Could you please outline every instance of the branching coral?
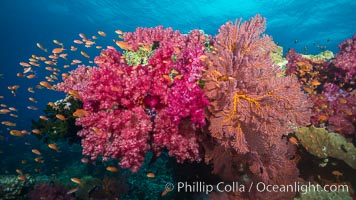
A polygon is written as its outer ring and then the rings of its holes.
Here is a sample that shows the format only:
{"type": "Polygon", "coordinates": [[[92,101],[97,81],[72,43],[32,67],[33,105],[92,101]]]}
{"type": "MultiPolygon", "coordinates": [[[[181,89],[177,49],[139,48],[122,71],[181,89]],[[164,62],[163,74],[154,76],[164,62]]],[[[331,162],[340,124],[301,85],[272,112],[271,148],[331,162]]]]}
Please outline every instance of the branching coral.
{"type": "Polygon", "coordinates": [[[229,22],[221,27],[214,43],[214,48],[212,52],[202,59],[206,61],[208,68],[204,76],[204,90],[210,102],[208,109],[209,129],[213,137],[223,146],[236,156],[243,156],[251,161],[247,164],[251,180],[273,183],[287,183],[296,179],[297,170],[293,161],[289,160],[286,155],[288,149],[281,139],[282,135],[292,131],[292,125],[304,125],[308,123],[311,105],[306,96],[301,90],[296,78],[291,76],[282,77],[278,76],[281,71],[274,65],[269,53],[277,47],[273,42],[271,38],[265,35],[261,35],[265,29],[265,19],[258,15],[247,22],[238,21],[234,23],[229,22]],[[291,176],[287,178],[281,170],[288,167],[291,176]]]}

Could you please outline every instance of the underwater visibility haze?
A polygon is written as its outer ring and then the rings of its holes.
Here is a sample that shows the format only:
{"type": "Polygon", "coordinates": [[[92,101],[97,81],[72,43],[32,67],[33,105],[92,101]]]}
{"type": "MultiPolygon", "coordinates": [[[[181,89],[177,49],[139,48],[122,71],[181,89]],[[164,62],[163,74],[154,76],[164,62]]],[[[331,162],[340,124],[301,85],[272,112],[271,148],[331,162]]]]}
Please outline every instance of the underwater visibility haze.
{"type": "Polygon", "coordinates": [[[347,0],[324,1],[314,0],[229,1],[225,0],[171,1],[57,0],[5,0],[0,2],[0,92],[0,199],[199,199],[356,199],[356,2],[347,0]]]}

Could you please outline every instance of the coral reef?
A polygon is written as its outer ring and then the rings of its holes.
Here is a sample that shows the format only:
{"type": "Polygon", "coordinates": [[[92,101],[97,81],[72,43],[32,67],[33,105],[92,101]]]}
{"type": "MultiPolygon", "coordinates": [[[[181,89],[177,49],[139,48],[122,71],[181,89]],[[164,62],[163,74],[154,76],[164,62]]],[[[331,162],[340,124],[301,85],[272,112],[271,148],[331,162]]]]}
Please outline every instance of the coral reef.
{"type": "Polygon", "coordinates": [[[106,175],[103,175],[105,176],[101,179],[96,178],[91,176],[85,176],[80,179],[81,180],[81,184],[78,190],[79,191],[76,191],[74,196],[78,199],[88,200],[95,199],[114,199],[118,198],[121,199],[127,192],[128,188],[126,184],[125,185],[125,181],[124,177],[110,177],[106,175]]]}
{"type": "Polygon", "coordinates": [[[352,86],[356,86],[356,82],[355,84],[356,78],[356,34],[351,38],[349,38],[344,41],[340,44],[339,45],[340,52],[335,56],[335,61],[334,59],[333,63],[338,70],[336,76],[342,80],[342,82],[349,82],[351,87],[352,86]]]}
{"type": "Polygon", "coordinates": [[[323,93],[312,96],[315,105],[314,110],[314,114],[311,119],[312,123],[317,126],[321,123],[325,123],[328,129],[335,132],[340,133],[344,135],[344,137],[351,139],[350,140],[356,136],[356,132],[355,128],[356,124],[356,89],[347,91],[341,88],[340,86],[333,83],[325,83],[322,92],[323,93]]]}
{"type": "Polygon", "coordinates": [[[67,194],[67,191],[62,185],[58,184],[39,184],[41,185],[37,185],[34,190],[32,190],[29,194],[29,199],[32,200],[44,199],[49,200],[72,200],[76,199],[69,194],[67,194]]]}
{"type": "Polygon", "coordinates": [[[303,86],[304,91],[310,94],[314,104],[313,111],[313,115],[311,118],[311,122],[316,126],[325,126],[330,130],[341,134],[350,140],[355,138],[356,105],[355,84],[356,79],[355,72],[356,55],[355,41],[356,35],[351,39],[347,39],[339,45],[340,52],[335,55],[335,60],[329,60],[332,58],[332,54],[327,51],[321,56],[305,56],[298,54],[292,49],[288,52],[287,57],[288,61],[286,74],[294,74],[298,77],[299,81],[303,86]]]}
{"type": "MultiPolygon", "coordinates": [[[[226,152],[226,159],[221,158],[210,160],[214,165],[214,169],[217,165],[228,164],[232,156],[241,161],[234,164],[245,166],[246,173],[251,181],[263,181],[267,183],[282,184],[287,184],[296,180],[298,172],[294,161],[289,159],[287,155],[288,149],[286,142],[281,140],[282,135],[292,131],[292,125],[304,125],[308,123],[311,105],[307,97],[301,90],[296,78],[292,76],[278,76],[281,71],[273,62],[270,56],[271,51],[275,51],[277,47],[273,42],[271,37],[262,34],[265,29],[265,19],[258,15],[246,22],[238,21],[234,23],[229,22],[221,27],[214,43],[214,49],[207,55],[206,62],[208,66],[207,70],[204,74],[204,90],[210,102],[208,109],[209,130],[212,136],[223,148],[217,148],[220,153],[226,152]]],[[[269,196],[274,199],[290,197],[294,194],[287,193],[269,196]]],[[[268,194],[249,193],[260,198],[268,198],[268,194]]],[[[231,174],[239,172],[234,169],[231,174]]]]}
{"type": "Polygon", "coordinates": [[[346,141],[341,135],[334,133],[329,133],[326,129],[322,128],[317,128],[313,126],[309,127],[301,127],[296,130],[296,135],[300,142],[308,152],[319,158],[326,158],[331,157],[336,158],[342,160],[354,169],[356,169],[356,149],[353,144],[346,141]]]}
{"type": "Polygon", "coordinates": [[[271,51],[270,55],[273,61],[273,63],[280,67],[280,69],[285,70],[287,62],[287,59],[283,57],[283,47],[279,46],[278,45],[276,49],[271,51]]]}
{"type": "Polygon", "coordinates": [[[199,58],[204,54],[206,38],[204,34],[197,30],[184,35],[169,28],[155,27],[157,28],[139,28],[133,33],[125,33],[125,41],[116,42],[121,48],[131,51],[141,51],[142,48],[154,51],[145,63],[135,66],[128,65],[128,60],[136,65],[132,60],[114,49],[109,49],[102,51],[100,56],[95,58],[95,62],[99,67],[90,67],[80,66],[75,70],[61,83],[56,86],[57,90],[72,94],[83,103],[82,115],[76,119],[76,125],[84,127],[77,133],[82,138],[83,154],[90,156],[94,161],[100,154],[104,160],[119,158],[121,167],[137,171],[143,162],[145,153],[150,149],[158,156],[163,148],[167,148],[169,155],[177,158],[178,162],[182,162],[186,160],[197,161],[201,159],[197,138],[195,134],[195,129],[205,125],[204,107],[208,104],[202,90],[197,83],[204,67],[199,58]]]}
{"type": "Polygon", "coordinates": [[[33,187],[34,181],[32,177],[28,176],[26,176],[27,181],[20,180],[17,176],[13,175],[3,175],[1,176],[0,177],[0,199],[9,199],[18,200],[27,199],[26,196],[27,192],[33,187]]]}
{"type": "Polygon", "coordinates": [[[43,140],[44,143],[56,142],[59,140],[68,140],[69,144],[76,143],[80,143],[80,139],[77,135],[77,132],[82,128],[75,125],[75,117],[73,117],[73,114],[77,109],[83,107],[80,101],[74,99],[74,96],[68,95],[65,99],[59,100],[50,105],[47,105],[44,111],[45,115],[41,118],[36,121],[32,119],[32,124],[31,129],[39,131],[32,131],[31,135],[32,134],[36,136],[39,139],[43,140]],[[57,114],[63,115],[65,118],[65,120],[61,120],[56,117],[57,114]]]}

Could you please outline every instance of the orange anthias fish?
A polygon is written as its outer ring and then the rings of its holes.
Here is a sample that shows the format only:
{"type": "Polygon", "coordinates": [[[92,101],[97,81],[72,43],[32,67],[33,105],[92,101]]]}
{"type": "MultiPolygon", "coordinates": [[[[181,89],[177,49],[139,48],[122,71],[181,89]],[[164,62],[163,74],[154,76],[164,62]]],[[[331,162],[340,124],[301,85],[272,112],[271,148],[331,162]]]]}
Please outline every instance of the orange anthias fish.
{"type": "Polygon", "coordinates": [[[118,172],[118,168],[114,166],[109,166],[105,168],[107,169],[106,170],[110,172],[115,172],[113,173],[118,172]]]}
{"type": "Polygon", "coordinates": [[[18,178],[20,180],[26,182],[27,180],[26,176],[24,175],[19,175],[18,178]]]}
{"type": "Polygon", "coordinates": [[[42,159],[37,157],[38,158],[33,159],[36,161],[34,162],[40,163],[44,163],[44,159],[43,161],[42,159]]]}
{"type": "Polygon", "coordinates": [[[74,117],[80,117],[84,116],[88,114],[88,111],[87,111],[83,109],[77,109],[73,114],[74,117]]]}
{"type": "MultiPolygon", "coordinates": [[[[72,46],[71,46],[70,50],[72,51],[76,51],[78,49],[76,47],[72,46]]],[[[80,40],[80,42],[81,42],[81,41],[80,40]]]]}
{"type": "Polygon", "coordinates": [[[58,45],[63,46],[63,43],[59,42],[59,41],[54,39],[53,42],[54,43],[58,45]]]}
{"type": "Polygon", "coordinates": [[[81,162],[87,164],[89,161],[89,159],[87,158],[83,158],[82,157],[81,162]]]}
{"type": "Polygon", "coordinates": [[[55,48],[51,51],[53,52],[51,53],[58,54],[65,50],[62,46],[61,48],[55,48]]]}
{"type": "Polygon", "coordinates": [[[5,114],[11,112],[9,109],[1,109],[0,112],[0,114],[5,114]]]}
{"type": "Polygon", "coordinates": [[[121,49],[126,50],[131,50],[132,49],[131,46],[126,43],[127,42],[122,41],[114,40],[115,44],[121,48],[121,49]]]}
{"type": "Polygon", "coordinates": [[[84,43],[80,40],[74,40],[73,42],[77,44],[82,44],[84,43]]]}
{"type": "Polygon", "coordinates": [[[18,115],[11,113],[10,112],[10,116],[13,117],[17,118],[18,116],[18,115]]]}
{"type": "Polygon", "coordinates": [[[298,145],[298,140],[293,136],[289,138],[289,140],[292,144],[297,145],[298,145]]]}
{"type": "Polygon", "coordinates": [[[11,129],[10,134],[17,137],[21,137],[25,135],[19,130],[12,130],[11,129]]]}
{"type": "Polygon", "coordinates": [[[9,107],[9,110],[12,111],[17,112],[18,110],[17,109],[13,107],[9,107]]]}
{"type": "Polygon", "coordinates": [[[155,178],[155,174],[153,173],[147,173],[147,177],[150,178],[155,178]]]}
{"type": "Polygon", "coordinates": [[[66,120],[65,116],[64,116],[61,114],[56,114],[56,118],[61,119],[59,120],[65,121],[66,120]]]}
{"type": "Polygon", "coordinates": [[[87,36],[86,38],[85,34],[81,33],[79,33],[79,35],[83,40],[87,40],[87,36]]]}
{"type": "Polygon", "coordinates": [[[38,117],[41,119],[47,121],[48,119],[46,116],[42,115],[38,117]]]}
{"type": "Polygon", "coordinates": [[[8,126],[16,126],[16,123],[8,121],[2,121],[1,125],[2,124],[8,126]]]}
{"type": "Polygon", "coordinates": [[[81,53],[81,55],[89,59],[90,57],[88,54],[83,51],[79,52],[81,53]]]}
{"type": "Polygon", "coordinates": [[[115,33],[119,35],[122,35],[124,33],[120,30],[116,30],[115,33]]]}
{"type": "Polygon", "coordinates": [[[23,175],[23,171],[20,169],[16,169],[16,171],[19,175],[23,175]]]}
{"type": "Polygon", "coordinates": [[[35,93],[34,89],[32,87],[28,87],[27,91],[28,89],[28,92],[32,93],[35,93]]]}
{"type": "Polygon", "coordinates": [[[44,87],[48,89],[53,89],[53,85],[52,87],[48,82],[45,81],[41,81],[39,84],[44,87]]]}
{"type": "Polygon", "coordinates": [[[98,31],[98,34],[103,37],[107,36],[106,35],[106,33],[102,31],[98,31]]]}
{"type": "Polygon", "coordinates": [[[37,149],[32,149],[32,153],[33,153],[40,156],[41,155],[42,155],[40,151],[37,149]]]}
{"type": "Polygon", "coordinates": [[[67,195],[77,192],[80,188],[80,187],[76,187],[74,188],[69,190],[66,194],[69,194],[67,195]]]}
{"type": "Polygon", "coordinates": [[[26,76],[28,79],[32,79],[36,77],[36,75],[35,74],[31,74],[26,76]]]}
{"type": "Polygon", "coordinates": [[[54,150],[58,152],[59,152],[59,150],[56,144],[48,144],[48,146],[49,148],[54,150]]]}
{"type": "Polygon", "coordinates": [[[37,103],[37,100],[34,98],[32,97],[27,98],[32,102],[37,103]]]}
{"type": "Polygon", "coordinates": [[[76,99],[80,99],[80,95],[79,95],[78,91],[74,90],[70,90],[69,89],[68,94],[71,95],[76,99]]]}
{"type": "Polygon", "coordinates": [[[34,129],[33,128],[32,133],[37,134],[41,134],[41,131],[38,129],[34,129]]]}
{"type": "Polygon", "coordinates": [[[71,177],[71,181],[77,184],[81,185],[82,184],[80,179],[78,178],[73,177],[72,179],[71,177]]]}
{"type": "Polygon", "coordinates": [[[34,106],[27,106],[28,109],[33,110],[38,110],[38,108],[34,106]]]}
{"type": "Polygon", "coordinates": [[[25,62],[20,62],[19,64],[24,67],[30,67],[31,65],[25,62]]]}
{"type": "Polygon", "coordinates": [[[47,52],[47,48],[46,50],[40,43],[36,43],[36,46],[42,50],[46,52],[47,52]]]}

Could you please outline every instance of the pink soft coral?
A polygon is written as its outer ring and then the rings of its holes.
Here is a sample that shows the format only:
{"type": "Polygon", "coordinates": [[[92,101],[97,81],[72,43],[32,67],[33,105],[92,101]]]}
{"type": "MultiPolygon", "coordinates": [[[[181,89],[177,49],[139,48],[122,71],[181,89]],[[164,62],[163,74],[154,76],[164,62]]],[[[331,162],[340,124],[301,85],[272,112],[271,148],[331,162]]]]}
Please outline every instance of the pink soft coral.
{"type": "Polygon", "coordinates": [[[109,49],[102,51],[100,56],[95,58],[95,63],[99,67],[88,67],[82,66],[71,72],[70,76],[61,83],[57,85],[57,89],[73,95],[83,101],[83,108],[90,113],[77,119],[76,124],[84,128],[77,134],[82,138],[83,153],[94,159],[101,155],[104,161],[110,158],[120,159],[120,167],[129,168],[133,171],[137,171],[143,162],[145,153],[150,149],[158,156],[163,148],[168,149],[169,155],[176,157],[179,163],[186,160],[197,161],[201,160],[199,149],[198,140],[195,134],[195,129],[205,124],[204,107],[209,104],[197,82],[201,77],[201,73],[204,67],[199,58],[205,51],[203,34],[198,31],[193,31],[187,35],[183,35],[176,31],[157,27],[148,29],[138,28],[135,33],[125,33],[125,41],[132,49],[137,49],[142,45],[154,48],[154,53],[148,60],[148,65],[128,66],[125,57],[114,49],[109,49]]]}

